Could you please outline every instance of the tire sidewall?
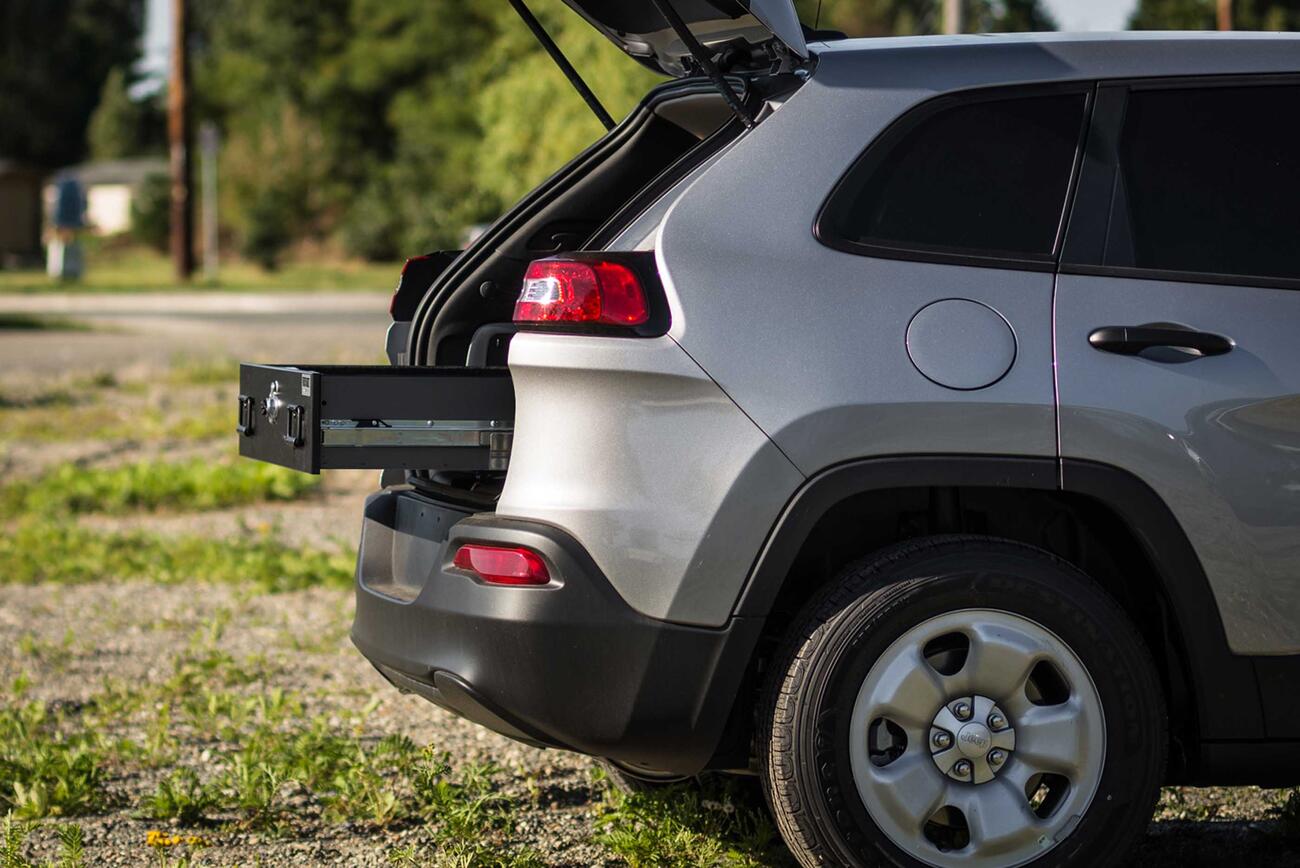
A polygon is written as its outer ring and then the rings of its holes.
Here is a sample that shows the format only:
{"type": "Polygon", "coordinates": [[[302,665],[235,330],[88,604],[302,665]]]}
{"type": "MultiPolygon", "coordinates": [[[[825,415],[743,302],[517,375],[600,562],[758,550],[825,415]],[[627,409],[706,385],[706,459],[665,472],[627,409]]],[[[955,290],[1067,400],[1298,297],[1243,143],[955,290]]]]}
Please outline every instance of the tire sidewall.
{"type": "Polygon", "coordinates": [[[893,843],[871,819],[856,788],[849,758],[849,723],[860,687],[878,658],[904,632],[933,617],[964,609],[994,609],[1026,617],[1056,634],[1077,656],[1091,676],[1103,706],[1107,747],[1100,782],[1087,811],[1064,840],[1029,865],[1098,865],[1114,847],[1117,825],[1128,825],[1136,813],[1146,823],[1162,763],[1163,704],[1142,644],[1116,605],[1085,577],[1059,562],[1008,546],[1005,552],[937,553],[898,563],[879,573],[879,587],[905,583],[892,594],[866,594],[843,608],[806,682],[796,736],[802,766],[812,772],[809,805],[822,829],[833,830],[834,846],[854,861],[871,865],[883,853],[899,866],[924,866],[893,843]]]}

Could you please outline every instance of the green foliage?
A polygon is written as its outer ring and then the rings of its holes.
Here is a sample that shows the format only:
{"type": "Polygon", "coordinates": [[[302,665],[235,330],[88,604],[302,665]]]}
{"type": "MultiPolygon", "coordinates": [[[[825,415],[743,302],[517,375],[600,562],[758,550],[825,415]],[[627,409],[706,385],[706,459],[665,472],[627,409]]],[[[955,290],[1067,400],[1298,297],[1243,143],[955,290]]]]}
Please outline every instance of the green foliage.
{"type": "Polygon", "coordinates": [[[168,509],[211,510],[262,501],[284,501],[296,499],[320,486],[320,478],[265,463],[235,460],[219,461],[198,458],[182,462],[146,461],[106,468],[90,468],[71,463],[61,464],[34,480],[16,481],[0,488],[0,517],[25,515],[62,516],[90,513],[122,513],[168,509]]]}
{"type": "MultiPolygon", "coordinates": [[[[940,32],[942,25],[942,4],[933,0],[861,0],[857,2],[823,0],[820,25],[822,29],[840,30],[851,36],[878,36],[931,34],[940,32]]],[[[965,32],[1007,32],[1052,30],[1057,26],[1040,0],[965,0],[962,7],[965,32]]],[[[802,19],[811,26],[816,18],[818,0],[795,0],[802,19]]]]}
{"type": "Polygon", "coordinates": [[[702,784],[681,784],[654,791],[627,794],[609,788],[599,821],[601,829],[598,840],[634,868],[654,866],[737,868],[788,863],[789,859],[769,818],[752,792],[746,792],[736,782],[706,782],[702,784]]]}
{"type": "MultiPolygon", "coordinates": [[[[1208,30],[1217,27],[1216,0],[1140,0],[1130,20],[1130,28],[1140,30],[1208,30]]],[[[1293,0],[1236,0],[1233,4],[1233,26],[1239,30],[1262,30],[1279,31],[1300,29],[1300,2],[1293,0]]]]}
{"type": "MultiPolygon", "coordinates": [[[[294,239],[339,237],[352,252],[372,258],[390,258],[458,244],[466,227],[487,220],[599,136],[602,129],[507,5],[461,0],[336,0],[307,7],[290,0],[219,0],[210,16],[204,51],[196,67],[196,91],[203,95],[204,112],[221,120],[228,142],[222,162],[227,194],[223,208],[247,255],[272,266],[294,239]]],[[[537,0],[535,8],[615,114],[623,114],[656,80],[556,0],[537,0]]]]}
{"type": "Polygon", "coordinates": [[[143,21],[143,0],[5,0],[0,37],[0,155],[53,168],[79,161],[85,154],[87,126],[110,71],[136,60],[143,21]]]}
{"type": "Polygon", "coordinates": [[[140,813],[143,817],[160,820],[174,820],[183,825],[193,825],[201,821],[219,802],[219,793],[214,786],[202,784],[196,773],[189,769],[182,768],[161,779],[154,791],[143,800],[140,813]]]}
{"type": "Polygon", "coordinates": [[[100,802],[103,775],[94,737],[86,732],[65,732],[59,714],[48,711],[44,704],[32,702],[0,707],[0,808],[22,819],[38,819],[54,815],[69,815],[88,812],[100,802]]]}
{"type": "Polygon", "coordinates": [[[249,131],[232,135],[223,153],[222,163],[229,207],[241,232],[243,254],[269,271],[276,268],[284,251],[294,239],[319,236],[320,227],[334,182],[328,157],[326,134],[319,122],[291,104],[281,104],[268,111],[249,131]]]}
{"type": "Polygon", "coordinates": [[[0,826],[0,868],[82,868],[84,864],[84,835],[80,827],[74,824],[60,824],[55,827],[55,834],[59,842],[59,855],[57,859],[37,865],[26,858],[24,851],[28,836],[37,828],[37,824],[20,820],[12,814],[6,814],[0,826]]]}
{"type": "Polygon", "coordinates": [[[88,133],[90,156],[98,161],[138,156],[151,152],[161,152],[164,146],[164,114],[156,97],[134,99],[129,92],[133,82],[126,67],[116,67],[108,74],[101,92],[99,103],[90,119],[88,133]]]}
{"type": "Polygon", "coordinates": [[[131,233],[134,238],[148,247],[161,253],[168,250],[171,224],[170,180],[166,175],[156,174],[146,178],[131,201],[131,233]]]}
{"type": "Polygon", "coordinates": [[[94,531],[65,521],[26,520],[13,524],[0,538],[0,583],[27,584],[42,582],[69,584],[108,580],[124,581],[139,580],[168,584],[203,582],[242,584],[270,594],[320,586],[347,587],[352,581],[356,555],[348,550],[335,552],[290,546],[272,534],[247,531],[234,537],[220,539],[197,535],[163,536],[137,531],[119,533],[94,531]]]}

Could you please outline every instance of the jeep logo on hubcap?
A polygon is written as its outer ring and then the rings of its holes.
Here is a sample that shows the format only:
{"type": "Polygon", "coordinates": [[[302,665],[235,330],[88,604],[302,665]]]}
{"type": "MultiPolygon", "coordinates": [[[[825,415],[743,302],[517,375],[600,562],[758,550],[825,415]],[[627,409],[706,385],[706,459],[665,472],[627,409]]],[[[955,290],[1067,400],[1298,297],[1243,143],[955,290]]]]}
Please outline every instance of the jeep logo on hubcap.
{"type": "Polygon", "coordinates": [[[973,723],[964,726],[957,735],[958,746],[962,753],[969,757],[983,756],[989,749],[991,737],[987,728],[980,724],[973,723]]]}

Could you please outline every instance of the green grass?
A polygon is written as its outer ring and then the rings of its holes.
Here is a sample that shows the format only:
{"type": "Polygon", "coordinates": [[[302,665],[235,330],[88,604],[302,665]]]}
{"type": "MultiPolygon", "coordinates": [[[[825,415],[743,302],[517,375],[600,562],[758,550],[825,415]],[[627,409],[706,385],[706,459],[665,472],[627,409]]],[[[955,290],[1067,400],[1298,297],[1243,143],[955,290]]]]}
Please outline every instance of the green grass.
{"type": "Polygon", "coordinates": [[[86,331],[91,330],[91,326],[84,322],[58,316],[20,313],[0,313],[0,330],[25,331],[86,331]]]}
{"type": "Polygon", "coordinates": [[[178,356],[172,360],[168,375],[168,382],[177,385],[224,385],[237,386],[239,378],[239,363],[234,358],[218,356],[178,356]]]}
{"type": "Polygon", "coordinates": [[[82,467],[72,463],[60,464],[35,479],[16,481],[0,488],[0,519],[21,516],[57,517],[90,513],[113,514],[167,510],[213,510],[259,502],[296,500],[319,487],[321,478],[261,462],[233,459],[218,461],[198,458],[180,462],[144,461],[108,468],[82,467]]]}
{"type": "Polygon", "coordinates": [[[98,440],[140,442],[167,440],[206,440],[233,436],[235,412],[231,400],[196,402],[182,410],[175,407],[99,402],[84,404],[75,399],[63,405],[48,405],[31,408],[6,409],[0,398],[0,440],[19,440],[37,442],[56,442],[98,440]]]}
{"type": "MultiPolygon", "coordinates": [[[[317,816],[327,824],[359,824],[372,828],[414,823],[424,827],[437,863],[470,866],[540,866],[542,861],[510,840],[519,801],[501,791],[501,769],[473,763],[453,767],[448,753],[418,746],[402,735],[367,740],[356,736],[377,703],[357,711],[336,708],[305,719],[305,697],[263,685],[268,675],[262,661],[234,661],[219,645],[227,620],[220,618],[196,631],[188,646],[182,643],[170,677],[143,684],[109,682],[104,691],[69,713],[53,715],[40,703],[21,701],[21,689],[14,691],[15,701],[0,711],[0,760],[8,789],[0,783],[0,797],[16,819],[79,814],[117,800],[106,784],[113,775],[135,769],[167,768],[151,790],[133,801],[133,815],[188,827],[205,826],[293,835],[305,816],[317,816]],[[177,762],[179,739],[222,745],[200,769],[177,762]],[[140,743],[115,737],[112,732],[147,721],[163,730],[149,732],[140,743]],[[29,794],[38,786],[44,794],[39,799],[29,794]]],[[[405,854],[411,861],[424,862],[418,846],[405,854]]]]}
{"type": "Polygon", "coordinates": [[[27,702],[0,707],[0,809],[22,819],[35,819],[55,815],[69,815],[88,812],[101,802],[102,762],[94,736],[88,732],[68,728],[59,713],[49,711],[43,703],[27,702]]]}
{"type": "Polygon", "coordinates": [[[236,536],[218,539],[196,535],[163,536],[142,531],[110,532],[87,529],[66,521],[21,520],[0,537],[0,582],[11,584],[57,583],[70,584],[109,580],[118,581],[142,580],[168,584],[203,582],[241,584],[268,594],[318,586],[347,587],[352,582],[355,554],[348,550],[334,552],[288,545],[273,534],[247,530],[236,536]]]}
{"type": "Polygon", "coordinates": [[[702,786],[683,784],[649,792],[626,794],[610,787],[600,814],[598,841],[634,868],[653,866],[738,868],[792,864],[756,794],[736,782],[706,781],[702,786]]]}
{"type": "Polygon", "coordinates": [[[78,282],[66,282],[51,278],[41,270],[0,271],[0,292],[103,292],[193,290],[220,290],[251,291],[392,289],[402,268],[400,263],[331,262],[289,262],[275,272],[267,272],[249,263],[235,261],[223,264],[217,282],[208,282],[200,270],[189,282],[177,282],[167,257],[146,248],[122,245],[109,241],[88,243],[86,275],[78,282]]]}

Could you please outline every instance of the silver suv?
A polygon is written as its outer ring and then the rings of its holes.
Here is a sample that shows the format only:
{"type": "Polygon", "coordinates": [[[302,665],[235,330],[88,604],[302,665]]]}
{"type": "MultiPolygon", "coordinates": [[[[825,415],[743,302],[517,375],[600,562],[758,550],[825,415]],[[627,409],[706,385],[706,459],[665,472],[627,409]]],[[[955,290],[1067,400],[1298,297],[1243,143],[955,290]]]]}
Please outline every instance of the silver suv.
{"type": "Polygon", "coordinates": [[[352,640],[392,684],[521,741],[607,759],[623,780],[647,786],[713,771],[759,775],[780,830],[802,864],[971,866],[1112,865],[1144,830],[1161,783],[1290,785],[1300,780],[1300,258],[1300,42],[1288,35],[1061,35],[843,40],[801,29],[789,0],[568,1],[635,59],[674,78],[463,250],[411,260],[392,302],[391,367],[243,366],[239,426],[242,453],[312,472],[331,467],[383,468],[382,489],[366,500],[352,640]]]}

